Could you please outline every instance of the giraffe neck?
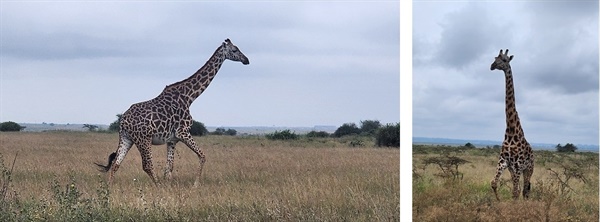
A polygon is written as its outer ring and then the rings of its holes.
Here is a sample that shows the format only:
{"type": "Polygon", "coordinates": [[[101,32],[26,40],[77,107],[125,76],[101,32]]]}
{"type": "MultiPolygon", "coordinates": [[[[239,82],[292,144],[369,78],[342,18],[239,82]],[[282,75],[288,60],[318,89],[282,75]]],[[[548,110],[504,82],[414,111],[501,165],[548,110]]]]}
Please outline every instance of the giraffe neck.
{"type": "Polygon", "coordinates": [[[218,72],[224,61],[225,57],[221,50],[222,46],[220,46],[203,66],[191,76],[181,81],[168,85],[158,97],[161,97],[165,99],[171,99],[181,106],[189,107],[195,99],[201,95],[211,82],[218,72]]]}
{"type": "Polygon", "coordinates": [[[505,110],[506,116],[506,135],[512,135],[517,134],[522,131],[522,130],[518,114],[516,108],[515,96],[513,80],[512,70],[509,66],[509,68],[503,72],[505,72],[506,88],[506,99],[505,97],[506,106],[505,110]]]}

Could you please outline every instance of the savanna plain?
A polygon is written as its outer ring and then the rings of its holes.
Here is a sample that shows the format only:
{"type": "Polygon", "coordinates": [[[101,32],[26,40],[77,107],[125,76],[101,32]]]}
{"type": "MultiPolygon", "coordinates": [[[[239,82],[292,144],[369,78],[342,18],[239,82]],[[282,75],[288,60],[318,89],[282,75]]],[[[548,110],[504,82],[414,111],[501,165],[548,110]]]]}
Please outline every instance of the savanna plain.
{"type": "Polygon", "coordinates": [[[287,141],[270,140],[257,136],[205,136],[195,138],[208,157],[198,187],[192,187],[199,162],[197,157],[183,144],[178,144],[176,150],[173,179],[169,181],[162,177],[166,159],[166,146],[153,146],[154,171],[160,177],[160,184],[155,185],[142,169],[140,155],[135,146],[128,152],[111,185],[106,185],[106,174],[98,171],[93,162],[106,163],[108,155],[116,150],[118,135],[114,133],[72,132],[44,132],[36,133],[22,132],[4,133],[0,134],[0,181],[0,221],[399,221],[399,148],[376,148],[368,138],[362,138],[359,146],[355,146],[356,138],[305,138],[287,141]]]}
{"type": "Polygon", "coordinates": [[[534,151],[535,159],[535,167],[531,182],[531,191],[529,199],[525,200],[521,196],[519,200],[512,200],[512,184],[508,170],[504,172],[499,185],[499,195],[500,201],[496,200],[489,182],[494,178],[500,149],[486,148],[477,148],[466,146],[457,147],[426,145],[413,145],[413,221],[599,221],[599,176],[598,153],[586,152],[573,152],[565,153],[545,150],[534,151]]]}

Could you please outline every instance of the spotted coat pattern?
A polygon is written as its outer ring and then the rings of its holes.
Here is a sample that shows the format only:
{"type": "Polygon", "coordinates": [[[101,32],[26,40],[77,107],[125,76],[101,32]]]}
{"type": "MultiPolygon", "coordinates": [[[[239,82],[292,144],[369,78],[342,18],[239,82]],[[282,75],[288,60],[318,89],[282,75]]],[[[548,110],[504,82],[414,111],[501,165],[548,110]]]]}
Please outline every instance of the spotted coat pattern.
{"type": "Polygon", "coordinates": [[[216,75],[221,66],[226,59],[241,62],[245,65],[249,64],[249,59],[227,38],[217,49],[208,61],[198,71],[188,78],[179,82],[166,86],[160,95],[150,100],[134,104],[123,114],[120,121],[119,144],[116,152],[110,155],[108,165],[104,166],[99,164],[103,171],[108,171],[108,182],[111,183],[112,179],[130,148],[135,144],[141,154],[143,170],[149,175],[153,182],[157,184],[157,179],[154,173],[152,160],[151,145],[167,145],[167,165],[165,171],[165,177],[170,180],[173,168],[175,146],[178,142],[182,142],[186,145],[198,156],[200,163],[196,177],[195,184],[199,181],[206,158],[202,150],[196,143],[189,132],[193,121],[189,109],[193,101],[205,90],[216,75]]]}
{"type": "Polygon", "coordinates": [[[534,168],[534,156],[530,145],[525,138],[524,134],[516,108],[514,90],[512,71],[510,63],[514,56],[508,56],[508,48],[504,54],[501,49],[499,54],[495,59],[491,66],[491,71],[496,69],[504,71],[506,83],[506,97],[505,101],[506,105],[505,111],[506,115],[506,128],[505,135],[497,166],[496,176],[491,182],[491,186],[498,201],[499,199],[497,189],[499,180],[504,170],[508,167],[513,185],[512,195],[513,199],[518,199],[520,195],[520,185],[519,185],[521,174],[523,174],[523,189],[522,194],[526,200],[529,196],[531,186],[530,181],[534,168]]]}

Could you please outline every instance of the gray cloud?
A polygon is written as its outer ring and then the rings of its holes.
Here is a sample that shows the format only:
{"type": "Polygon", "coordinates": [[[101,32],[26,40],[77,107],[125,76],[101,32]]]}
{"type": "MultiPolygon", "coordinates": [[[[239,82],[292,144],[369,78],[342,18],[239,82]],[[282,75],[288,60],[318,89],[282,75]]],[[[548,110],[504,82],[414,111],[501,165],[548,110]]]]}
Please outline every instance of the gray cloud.
{"type": "Polygon", "coordinates": [[[114,121],[114,115],[127,109],[132,103],[150,99],[158,94],[166,85],[188,77],[202,65],[225,38],[230,38],[250,58],[251,64],[246,66],[227,61],[209,88],[191,107],[192,115],[208,125],[310,125],[323,124],[340,125],[345,122],[374,118],[386,122],[397,122],[399,109],[398,62],[399,51],[398,2],[362,3],[358,2],[143,2],[7,2],[3,5],[2,22],[2,107],[0,121],[7,119],[19,122],[65,122],[108,123],[114,121]],[[93,109],[81,111],[82,104],[93,109]],[[22,115],[24,109],[29,110],[27,115],[22,115]],[[27,90],[17,90],[25,85],[27,90]],[[42,114],[34,110],[46,110],[42,114]]]}
{"type": "Polygon", "coordinates": [[[478,5],[473,3],[447,15],[444,21],[440,21],[440,25],[442,29],[436,60],[447,66],[455,68],[462,68],[470,64],[484,54],[497,40],[494,31],[498,29],[497,24],[493,23],[488,15],[488,11],[478,5]]]}
{"type": "Polygon", "coordinates": [[[413,99],[413,136],[501,140],[504,128],[504,77],[501,71],[490,71],[489,66],[500,49],[510,49],[510,54],[515,55],[512,64],[518,111],[526,134],[531,142],[570,143],[598,144],[598,19],[597,2],[578,2],[572,5],[553,2],[523,2],[437,3],[414,2],[414,36],[413,99]]]}

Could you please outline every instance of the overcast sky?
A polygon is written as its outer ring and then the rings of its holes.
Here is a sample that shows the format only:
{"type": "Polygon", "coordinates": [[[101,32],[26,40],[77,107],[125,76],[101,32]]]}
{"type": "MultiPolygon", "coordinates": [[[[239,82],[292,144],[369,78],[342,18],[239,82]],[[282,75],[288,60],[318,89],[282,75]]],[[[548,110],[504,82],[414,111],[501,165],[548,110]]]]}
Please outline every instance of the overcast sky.
{"type": "Polygon", "coordinates": [[[365,2],[287,2],[2,2],[1,15],[1,44],[0,121],[13,121],[23,123],[83,123],[108,124],[115,120],[115,114],[124,112],[131,104],[151,99],[158,95],[166,85],[185,79],[202,66],[224,39],[228,38],[241,49],[250,60],[249,66],[227,60],[209,87],[191,106],[192,117],[210,126],[289,126],[340,125],[344,123],[375,119],[385,123],[399,122],[399,3],[395,1],[365,2]]]}
{"type": "Polygon", "coordinates": [[[413,136],[503,141],[505,126],[505,79],[502,71],[490,71],[490,66],[500,49],[509,49],[514,58],[511,63],[515,85],[516,105],[525,135],[529,142],[544,143],[598,144],[599,83],[598,30],[598,1],[575,1],[553,2],[540,1],[464,2],[417,2],[413,3],[413,136]]]}

